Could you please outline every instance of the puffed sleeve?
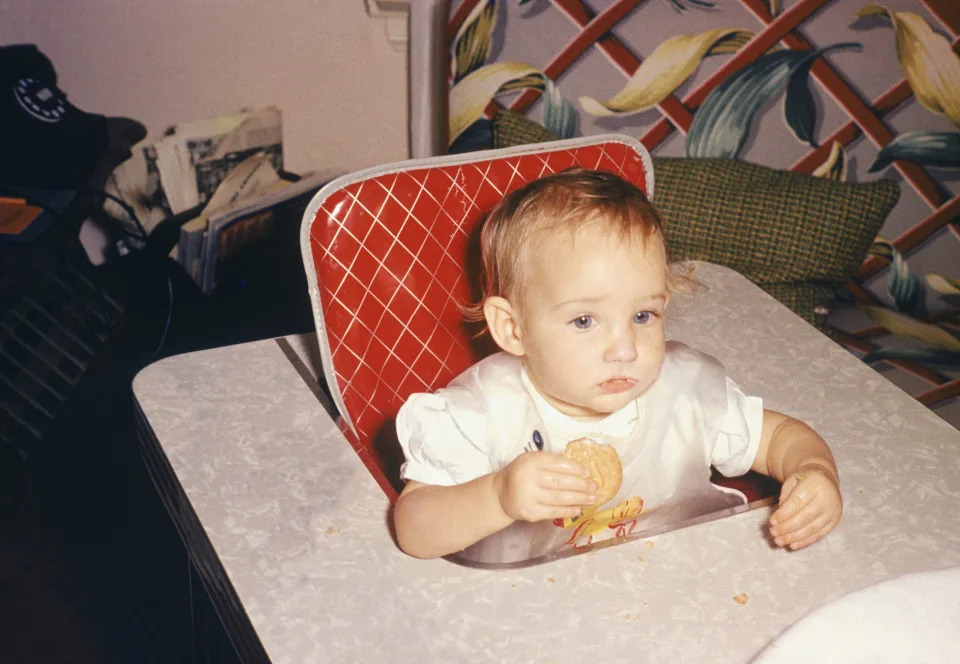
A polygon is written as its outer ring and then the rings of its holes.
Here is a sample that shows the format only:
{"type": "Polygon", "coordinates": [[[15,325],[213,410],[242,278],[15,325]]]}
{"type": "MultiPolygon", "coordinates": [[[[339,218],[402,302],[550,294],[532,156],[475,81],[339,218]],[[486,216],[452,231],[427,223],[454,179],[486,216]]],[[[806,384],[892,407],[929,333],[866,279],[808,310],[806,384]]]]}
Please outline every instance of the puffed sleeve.
{"type": "Polygon", "coordinates": [[[727,411],[711,456],[711,462],[724,476],[731,477],[742,475],[749,471],[758,452],[763,420],[763,403],[761,398],[744,395],[734,381],[727,376],[726,382],[727,398],[727,411]]]}
{"type": "Polygon", "coordinates": [[[396,422],[398,438],[405,457],[400,473],[403,480],[412,480],[426,484],[447,486],[464,483],[493,471],[482,426],[468,413],[456,414],[457,410],[442,394],[419,393],[411,396],[399,411],[396,422]]]}

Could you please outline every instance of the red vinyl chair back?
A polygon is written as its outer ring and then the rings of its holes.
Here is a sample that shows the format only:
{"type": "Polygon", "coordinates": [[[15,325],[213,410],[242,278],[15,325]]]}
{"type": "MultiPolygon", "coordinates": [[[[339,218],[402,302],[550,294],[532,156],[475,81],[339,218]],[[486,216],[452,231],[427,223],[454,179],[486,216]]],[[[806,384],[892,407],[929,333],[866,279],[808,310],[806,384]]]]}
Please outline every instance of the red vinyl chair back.
{"type": "Polygon", "coordinates": [[[336,179],[317,192],[303,216],[301,246],[327,384],[340,414],[338,426],[389,498],[394,501],[402,485],[398,474],[403,455],[396,440],[394,418],[409,394],[440,388],[490,350],[477,343],[476,330],[463,324],[459,305],[474,300],[479,274],[471,275],[470,266],[479,266],[477,232],[484,216],[505,194],[535,179],[574,166],[611,171],[643,188],[652,198],[653,180],[649,155],[639,142],[628,137],[607,135],[489,151],[408,161],[370,169],[336,179]]]}

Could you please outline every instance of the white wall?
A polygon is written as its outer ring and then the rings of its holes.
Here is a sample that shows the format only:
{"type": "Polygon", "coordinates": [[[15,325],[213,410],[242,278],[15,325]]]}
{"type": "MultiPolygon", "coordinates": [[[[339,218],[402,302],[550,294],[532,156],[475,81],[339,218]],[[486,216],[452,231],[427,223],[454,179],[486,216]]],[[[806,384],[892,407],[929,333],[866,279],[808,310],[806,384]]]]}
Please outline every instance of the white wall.
{"type": "Polygon", "coordinates": [[[283,111],[286,167],[298,173],[330,169],[347,171],[408,157],[407,55],[387,42],[383,20],[367,17],[362,0],[15,0],[0,0],[0,44],[33,42],[50,57],[59,76],[59,86],[76,106],[90,112],[133,117],[146,125],[151,136],[159,136],[170,124],[233,111],[244,106],[274,104],[283,111]]]}

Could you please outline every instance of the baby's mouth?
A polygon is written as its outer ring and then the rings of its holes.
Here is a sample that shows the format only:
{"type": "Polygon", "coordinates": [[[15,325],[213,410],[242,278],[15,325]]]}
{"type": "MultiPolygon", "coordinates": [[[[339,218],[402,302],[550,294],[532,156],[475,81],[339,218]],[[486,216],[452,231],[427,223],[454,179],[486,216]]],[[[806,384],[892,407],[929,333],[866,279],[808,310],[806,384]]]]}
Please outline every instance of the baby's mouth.
{"type": "Polygon", "coordinates": [[[627,391],[633,388],[637,381],[631,378],[615,378],[603,382],[599,384],[601,391],[608,394],[614,394],[627,391]]]}

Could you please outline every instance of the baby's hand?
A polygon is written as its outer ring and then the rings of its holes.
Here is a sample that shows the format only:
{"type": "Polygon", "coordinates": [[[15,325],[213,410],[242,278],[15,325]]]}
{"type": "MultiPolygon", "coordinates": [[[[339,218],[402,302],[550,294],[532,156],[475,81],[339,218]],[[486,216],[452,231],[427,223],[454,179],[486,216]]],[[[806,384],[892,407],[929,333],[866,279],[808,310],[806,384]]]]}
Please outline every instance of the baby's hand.
{"type": "Polygon", "coordinates": [[[561,455],[548,452],[537,451],[522,454],[494,476],[494,487],[504,513],[513,520],[536,521],[560,518],[575,518],[580,514],[582,505],[591,505],[595,502],[597,486],[589,477],[588,471],[579,464],[561,455]]]}
{"type": "Polygon", "coordinates": [[[770,518],[770,532],[778,546],[788,546],[792,551],[805,547],[819,540],[832,530],[840,520],[842,509],[842,498],[837,484],[833,476],[818,466],[811,465],[801,469],[786,478],[783,484],[780,497],[780,506],[770,518]]]}

